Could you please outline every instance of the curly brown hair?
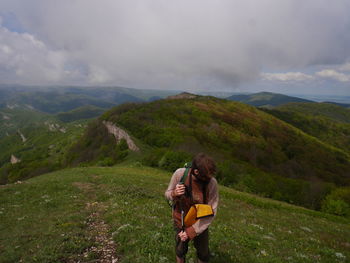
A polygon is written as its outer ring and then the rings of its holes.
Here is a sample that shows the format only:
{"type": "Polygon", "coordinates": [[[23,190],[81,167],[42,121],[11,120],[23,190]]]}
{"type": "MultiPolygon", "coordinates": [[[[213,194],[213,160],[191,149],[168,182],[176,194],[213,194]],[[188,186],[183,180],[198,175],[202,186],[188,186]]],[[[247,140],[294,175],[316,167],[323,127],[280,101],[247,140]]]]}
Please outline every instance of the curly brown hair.
{"type": "Polygon", "coordinates": [[[216,172],[216,165],[213,159],[207,155],[203,153],[199,153],[193,158],[192,163],[192,168],[193,170],[197,169],[199,172],[200,176],[206,178],[208,181],[216,172]]]}

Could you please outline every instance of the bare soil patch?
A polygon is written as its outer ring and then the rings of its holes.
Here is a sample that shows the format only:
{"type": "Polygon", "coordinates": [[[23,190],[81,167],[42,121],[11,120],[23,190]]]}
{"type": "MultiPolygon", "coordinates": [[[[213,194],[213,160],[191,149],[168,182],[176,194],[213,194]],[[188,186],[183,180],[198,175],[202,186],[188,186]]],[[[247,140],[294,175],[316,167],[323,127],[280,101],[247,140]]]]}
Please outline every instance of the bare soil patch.
{"type": "Polygon", "coordinates": [[[109,232],[109,226],[104,222],[103,218],[103,214],[107,208],[103,203],[95,201],[96,199],[95,189],[97,188],[96,184],[92,183],[84,182],[73,182],[73,186],[74,186],[85,192],[89,197],[91,201],[86,203],[85,208],[89,213],[89,215],[86,221],[87,226],[89,235],[88,240],[92,241],[93,245],[85,250],[82,254],[78,256],[79,259],[72,260],[68,260],[69,263],[77,262],[86,263],[91,263],[95,262],[104,263],[115,263],[119,261],[116,255],[116,245],[112,237],[109,232]]]}

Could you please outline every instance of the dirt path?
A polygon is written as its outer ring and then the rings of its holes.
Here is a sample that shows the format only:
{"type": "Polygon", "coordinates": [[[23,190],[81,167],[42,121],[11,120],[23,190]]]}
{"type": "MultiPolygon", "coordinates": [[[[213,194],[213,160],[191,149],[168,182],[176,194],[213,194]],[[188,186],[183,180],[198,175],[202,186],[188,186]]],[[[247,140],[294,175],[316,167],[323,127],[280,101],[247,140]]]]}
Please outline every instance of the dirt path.
{"type": "Polygon", "coordinates": [[[107,208],[104,204],[99,202],[95,202],[96,198],[96,190],[97,184],[90,183],[74,182],[73,185],[83,191],[88,197],[91,201],[86,203],[85,209],[90,213],[86,221],[87,226],[89,235],[87,238],[95,244],[87,249],[78,257],[80,259],[72,261],[73,260],[67,261],[70,263],[76,262],[87,263],[97,262],[102,263],[114,263],[119,262],[119,260],[115,253],[116,251],[116,245],[109,233],[109,226],[104,222],[103,218],[103,214],[107,208]]]}

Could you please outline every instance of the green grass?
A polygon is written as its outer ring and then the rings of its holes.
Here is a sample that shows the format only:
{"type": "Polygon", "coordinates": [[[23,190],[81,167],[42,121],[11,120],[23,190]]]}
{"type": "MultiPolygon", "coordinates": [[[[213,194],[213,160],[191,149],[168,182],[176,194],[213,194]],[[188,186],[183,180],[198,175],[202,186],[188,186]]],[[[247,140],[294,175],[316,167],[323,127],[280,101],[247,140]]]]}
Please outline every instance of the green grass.
{"type": "MultiPolygon", "coordinates": [[[[68,259],[77,260],[82,252],[94,243],[89,238],[86,221],[90,211],[86,209],[86,203],[94,203],[105,208],[103,218],[110,228],[110,233],[117,244],[117,255],[121,262],[173,262],[175,257],[173,249],[173,233],[170,209],[164,199],[164,192],[171,177],[171,173],[142,166],[138,163],[130,163],[111,167],[96,167],[68,169],[36,177],[19,184],[8,185],[0,187],[0,262],[15,262],[21,259],[25,262],[62,262],[68,259]],[[89,186],[87,190],[78,185],[89,186]]],[[[330,215],[236,191],[225,187],[220,187],[220,202],[218,214],[210,228],[210,244],[212,256],[211,262],[330,262],[348,262],[350,255],[350,219],[330,215]]],[[[195,262],[194,249],[190,245],[189,262],[195,262]]]]}
{"type": "Polygon", "coordinates": [[[87,215],[84,209],[86,197],[77,188],[72,185],[72,182],[80,180],[85,181],[89,180],[85,173],[77,169],[73,171],[61,171],[57,173],[34,178],[23,183],[4,186],[0,187],[0,198],[1,202],[0,209],[0,262],[17,262],[21,259],[25,262],[60,262],[64,259],[77,254],[90,245],[86,237],[85,219],[87,215]]]}

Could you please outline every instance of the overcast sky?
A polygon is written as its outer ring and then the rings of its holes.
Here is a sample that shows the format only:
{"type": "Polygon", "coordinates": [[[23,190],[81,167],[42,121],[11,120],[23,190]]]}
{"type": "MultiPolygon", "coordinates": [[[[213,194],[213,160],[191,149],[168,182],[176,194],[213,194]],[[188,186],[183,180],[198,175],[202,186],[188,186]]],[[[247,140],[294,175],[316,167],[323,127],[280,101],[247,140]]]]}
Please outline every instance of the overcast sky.
{"type": "Polygon", "coordinates": [[[0,83],[13,83],[43,85],[70,84],[77,85],[113,85],[137,88],[178,89],[193,91],[205,90],[254,91],[266,90],[293,94],[304,93],[350,95],[350,0],[179,0],[175,1],[151,0],[0,0],[0,83]]]}

